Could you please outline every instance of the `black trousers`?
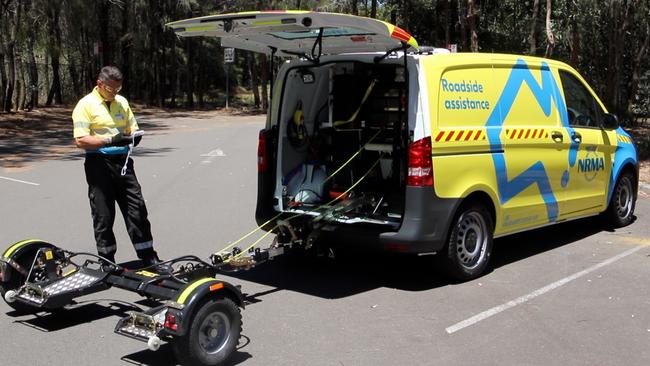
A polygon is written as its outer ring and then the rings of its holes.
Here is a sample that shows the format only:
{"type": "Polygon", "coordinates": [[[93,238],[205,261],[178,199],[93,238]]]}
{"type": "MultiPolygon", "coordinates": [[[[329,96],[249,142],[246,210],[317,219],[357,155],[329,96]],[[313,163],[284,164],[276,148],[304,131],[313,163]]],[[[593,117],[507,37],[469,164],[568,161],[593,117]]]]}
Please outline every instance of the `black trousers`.
{"type": "Polygon", "coordinates": [[[117,248],[113,228],[115,216],[115,203],[117,202],[126,224],[128,234],[139,258],[145,258],[153,254],[153,240],[145,202],[133,166],[133,160],[129,159],[125,176],[120,174],[127,155],[105,155],[88,153],[84,163],[95,236],[98,254],[109,258],[113,257],[117,248]]]}

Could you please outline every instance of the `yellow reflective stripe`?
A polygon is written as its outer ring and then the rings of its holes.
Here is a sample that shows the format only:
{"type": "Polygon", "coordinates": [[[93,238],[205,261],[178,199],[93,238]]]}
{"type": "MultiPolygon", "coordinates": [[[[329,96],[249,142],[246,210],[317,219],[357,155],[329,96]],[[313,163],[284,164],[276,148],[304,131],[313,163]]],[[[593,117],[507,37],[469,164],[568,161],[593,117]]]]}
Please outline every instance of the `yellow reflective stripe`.
{"type": "Polygon", "coordinates": [[[23,246],[30,243],[40,241],[42,241],[38,239],[27,239],[29,240],[24,240],[13,245],[8,249],[7,249],[3,255],[3,257],[8,258],[18,249],[23,246]]]}
{"type": "Polygon", "coordinates": [[[273,20],[271,21],[255,21],[252,23],[254,26],[271,25],[282,25],[281,20],[273,20]]]}
{"type": "Polygon", "coordinates": [[[191,284],[181,293],[176,302],[180,304],[184,304],[184,303],[187,299],[197,287],[207,282],[217,280],[214,278],[204,278],[194,282],[191,284]]]}
{"type": "Polygon", "coordinates": [[[184,30],[187,32],[204,31],[215,29],[215,26],[213,25],[206,25],[208,26],[202,26],[188,27],[184,30]]]}

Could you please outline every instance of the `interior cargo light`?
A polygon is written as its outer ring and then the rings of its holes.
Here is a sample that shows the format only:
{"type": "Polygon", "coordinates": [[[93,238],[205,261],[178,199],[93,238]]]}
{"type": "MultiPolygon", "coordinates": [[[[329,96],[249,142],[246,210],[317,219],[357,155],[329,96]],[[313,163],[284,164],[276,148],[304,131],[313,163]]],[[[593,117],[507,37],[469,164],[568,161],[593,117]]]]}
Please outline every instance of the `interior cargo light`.
{"type": "Polygon", "coordinates": [[[266,151],[266,143],[265,130],[261,130],[259,134],[258,147],[258,172],[263,173],[267,171],[267,163],[268,161],[266,151]]]}
{"type": "Polygon", "coordinates": [[[408,151],[408,168],[407,185],[412,186],[433,186],[433,173],[431,151],[432,153],[431,140],[430,136],[424,138],[409,144],[408,151]]]}
{"type": "Polygon", "coordinates": [[[178,327],[176,320],[176,316],[173,314],[169,312],[167,312],[164,323],[164,327],[171,330],[176,331],[178,327]]]}

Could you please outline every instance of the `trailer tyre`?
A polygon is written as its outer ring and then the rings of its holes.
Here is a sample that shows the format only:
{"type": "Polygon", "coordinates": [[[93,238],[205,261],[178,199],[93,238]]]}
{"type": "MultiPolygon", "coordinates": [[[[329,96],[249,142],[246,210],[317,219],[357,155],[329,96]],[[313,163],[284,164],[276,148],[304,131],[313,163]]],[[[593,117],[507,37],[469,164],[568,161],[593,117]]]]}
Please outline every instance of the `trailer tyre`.
{"type": "Polygon", "coordinates": [[[454,218],[445,253],[443,253],[442,264],[445,273],[450,277],[457,280],[466,281],[479,277],[485,270],[488,264],[492,249],[493,241],[493,221],[491,216],[482,204],[476,203],[471,203],[461,207],[454,218]]]}
{"type": "Polygon", "coordinates": [[[187,335],[177,338],[172,342],[174,350],[176,356],[183,365],[215,366],[223,363],[229,358],[237,346],[241,332],[242,320],[239,307],[230,299],[226,298],[209,299],[197,310],[192,320],[187,335]]]}
{"type": "Polygon", "coordinates": [[[634,212],[636,200],[634,185],[634,177],[629,171],[625,171],[618,179],[614,188],[607,211],[605,211],[605,219],[607,220],[607,224],[615,228],[620,228],[628,225],[634,220],[634,212]]]}
{"type": "MultiPolygon", "coordinates": [[[[12,267],[7,265],[4,276],[7,280],[0,283],[0,295],[7,304],[19,313],[24,314],[32,313],[39,310],[36,308],[17,301],[8,302],[4,295],[9,291],[15,290],[25,284],[26,277],[12,267]]],[[[47,242],[35,241],[25,245],[15,252],[10,257],[15,261],[23,268],[28,271],[31,266],[37,251],[42,248],[52,248],[55,246],[47,242]]]]}

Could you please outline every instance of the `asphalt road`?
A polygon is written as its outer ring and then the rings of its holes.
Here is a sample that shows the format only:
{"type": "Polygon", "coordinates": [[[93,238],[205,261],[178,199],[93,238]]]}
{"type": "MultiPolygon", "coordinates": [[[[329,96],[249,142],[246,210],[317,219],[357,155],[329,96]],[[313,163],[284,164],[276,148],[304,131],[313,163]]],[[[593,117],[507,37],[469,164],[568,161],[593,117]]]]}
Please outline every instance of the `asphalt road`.
{"type": "MultiPolygon", "coordinates": [[[[243,310],[244,331],[232,364],[252,365],[649,365],[650,357],[650,201],[638,201],[636,223],[614,232],[600,229],[597,220],[588,219],[495,240],[491,271],[479,279],[462,284],[452,283],[434,273],[430,257],[412,258],[354,254],[337,260],[286,257],[225,279],[241,285],[251,303],[243,310]]],[[[136,167],[150,213],[157,249],[163,258],[192,253],[205,257],[255,227],[257,131],[263,126],[263,117],[219,117],[199,119],[188,117],[140,120],[147,134],[135,157],[136,167]]],[[[113,334],[114,323],[141,298],[131,293],[115,289],[81,298],[75,307],[59,313],[18,316],[2,301],[0,305],[0,352],[3,365],[176,365],[170,346],[164,346],[157,352],[148,351],[145,344],[113,334]]],[[[0,169],[0,248],[26,238],[41,238],[71,250],[94,251],[94,244],[81,154],[68,154],[51,161],[34,158],[21,169],[0,169]]],[[[115,226],[119,244],[118,261],[135,257],[120,217],[115,226]]]]}

